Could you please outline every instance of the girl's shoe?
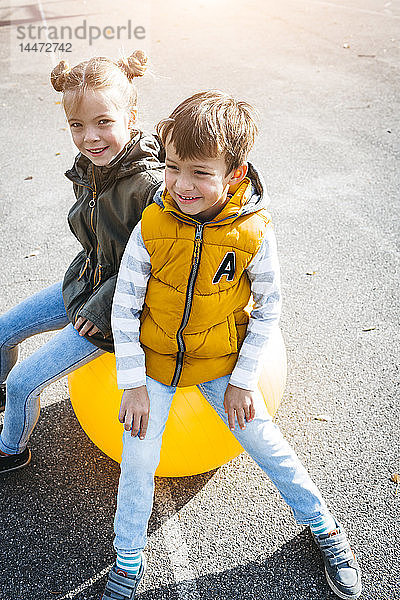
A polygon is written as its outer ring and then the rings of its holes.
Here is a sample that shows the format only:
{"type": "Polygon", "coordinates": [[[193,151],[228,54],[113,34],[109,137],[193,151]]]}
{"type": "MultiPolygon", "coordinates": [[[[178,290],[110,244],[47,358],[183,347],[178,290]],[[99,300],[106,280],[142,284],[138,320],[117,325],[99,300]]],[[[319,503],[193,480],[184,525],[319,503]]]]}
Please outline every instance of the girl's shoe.
{"type": "Polygon", "coordinates": [[[4,411],[6,402],[6,387],[4,384],[0,384],[0,412],[3,411],[4,411]]]}
{"type": "Polygon", "coordinates": [[[327,582],[334,593],[340,598],[347,600],[351,600],[359,598],[362,590],[361,583],[361,571],[357,561],[351,549],[346,535],[341,526],[337,522],[337,528],[333,531],[326,534],[316,535],[313,534],[314,539],[321,552],[325,566],[325,571],[327,582]]]}
{"type": "Polygon", "coordinates": [[[110,571],[104,594],[100,600],[133,600],[135,597],[137,588],[144,574],[146,567],[146,560],[144,555],[142,555],[142,564],[136,577],[131,577],[124,571],[117,568],[115,564],[110,571]]]}
{"type": "Polygon", "coordinates": [[[30,463],[31,459],[31,453],[29,448],[26,448],[22,453],[10,455],[0,455],[0,475],[4,473],[16,470],[22,468],[26,466],[30,463]]]}

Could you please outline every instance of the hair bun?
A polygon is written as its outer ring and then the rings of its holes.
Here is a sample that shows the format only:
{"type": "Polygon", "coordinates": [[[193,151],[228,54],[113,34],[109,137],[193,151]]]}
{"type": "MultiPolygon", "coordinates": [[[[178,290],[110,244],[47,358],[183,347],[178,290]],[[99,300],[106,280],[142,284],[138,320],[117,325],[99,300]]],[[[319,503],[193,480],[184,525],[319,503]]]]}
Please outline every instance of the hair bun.
{"type": "Polygon", "coordinates": [[[143,76],[145,72],[147,67],[147,63],[148,59],[146,53],[142,50],[136,50],[130,56],[126,58],[122,58],[117,64],[126,75],[130,82],[134,78],[143,76]]]}
{"type": "Polygon", "coordinates": [[[51,75],[51,82],[55,90],[61,92],[64,90],[65,81],[71,70],[68,63],[62,59],[57,66],[52,70],[51,75]]]}

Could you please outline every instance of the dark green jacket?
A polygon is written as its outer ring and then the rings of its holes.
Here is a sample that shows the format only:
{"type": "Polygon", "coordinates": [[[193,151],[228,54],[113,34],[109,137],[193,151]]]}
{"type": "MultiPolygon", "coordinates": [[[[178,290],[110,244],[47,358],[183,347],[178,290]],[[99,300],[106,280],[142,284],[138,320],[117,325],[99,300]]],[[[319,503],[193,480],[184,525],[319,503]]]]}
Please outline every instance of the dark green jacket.
{"type": "Polygon", "coordinates": [[[99,328],[100,332],[92,336],[84,336],[95,345],[110,352],[114,350],[111,328],[111,308],[120,261],[131,232],[140,219],[144,208],[151,203],[155,192],[159,187],[164,175],[163,152],[156,137],[140,132],[134,132],[133,136],[120,155],[107,166],[97,167],[86,157],[80,154],[76,157],[73,168],[65,173],[72,182],[77,201],[69,211],[68,220],[72,232],[82,245],[83,249],[72,262],[65,275],[63,283],[63,297],[68,317],[73,324],[79,316],[89,319],[99,328]]]}

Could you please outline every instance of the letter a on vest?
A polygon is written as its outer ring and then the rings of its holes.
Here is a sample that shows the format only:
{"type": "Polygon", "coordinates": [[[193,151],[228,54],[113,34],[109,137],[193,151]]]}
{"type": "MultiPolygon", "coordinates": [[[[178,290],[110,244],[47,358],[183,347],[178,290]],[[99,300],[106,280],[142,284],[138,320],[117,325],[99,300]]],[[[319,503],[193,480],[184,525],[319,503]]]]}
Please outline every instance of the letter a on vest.
{"type": "Polygon", "coordinates": [[[227,276],[227,281],[232,281],[234,277],[235,273],[236,259],[235,252],[231,251],[226,253],[223,259],[220,264],[216,273],[211,283],[215,284],[219,282],[223,276],[227,276]]]}

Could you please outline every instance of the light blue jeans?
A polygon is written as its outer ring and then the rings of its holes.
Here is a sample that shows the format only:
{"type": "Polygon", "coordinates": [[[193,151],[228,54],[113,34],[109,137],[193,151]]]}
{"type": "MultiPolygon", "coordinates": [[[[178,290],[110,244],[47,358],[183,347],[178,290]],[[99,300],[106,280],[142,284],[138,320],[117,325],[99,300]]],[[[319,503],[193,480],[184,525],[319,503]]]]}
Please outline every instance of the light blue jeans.
{"type": "Polygon", "coordinates": [[[103,351],[77,333],[67,317],[62,296],[62,284],[59,282],[35,294],[0,316],[0,384],[6,382],[6,405],[3,428],[0,438],[0,450],[11,455],[22,452],[25,448],[38,419],[40,410],[40,393],[48,385],[100,355],[103,351]],[[63,329],[33,354],[17,365],[18,344],[34,334],[63,329]]]}
{"type": "MultiPolygon", "coordinates": [[[[146,541],[147,524],[151,513],[154,489],[154,474],[159,462],[162,437],[174,393],[176,388],[162,384],[147,376],[147,388],[150,400],[150,415],[148,429],[145,439],[141,440],[137,437],[132,437],[129,431],[123,431],[123,448],[115,524],[115,548],[121,556],[144,548],[146,541]]],[[[319,521],[321,517],[330,513],[318,489],[293,450],[283,437],[279,429],[272,421],[261,395],[257,393],[255,404],[255,419],[247,424],[245,429],[241,431],[236,422],[234,435],[242,446],[269,477],[293,512],[296,521],[300,524],[308,524],[319,521]]],[[[199,390],[227,425],[227,416],[223,408],[224,395],[230,375],[198,385],[199,390]]]]}

